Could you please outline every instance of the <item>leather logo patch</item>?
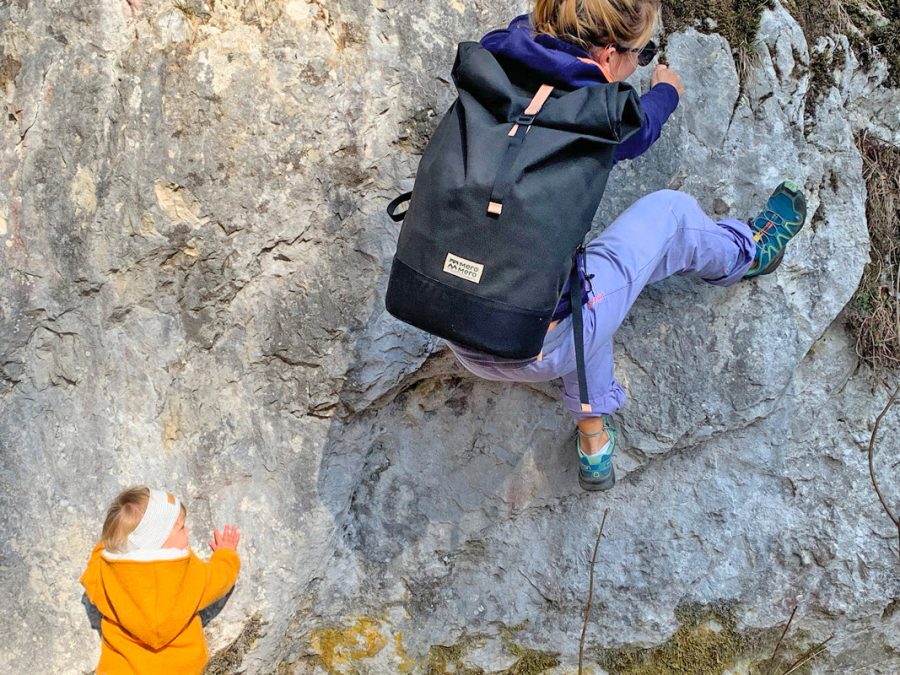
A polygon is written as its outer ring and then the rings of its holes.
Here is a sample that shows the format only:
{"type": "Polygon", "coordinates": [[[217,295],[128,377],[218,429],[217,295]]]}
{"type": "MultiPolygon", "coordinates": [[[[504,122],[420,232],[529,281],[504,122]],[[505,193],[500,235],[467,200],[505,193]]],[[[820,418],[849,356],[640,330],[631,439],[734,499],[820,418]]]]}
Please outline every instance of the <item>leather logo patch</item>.
{"type": "Polygon", "coordinates": [[[448,253],[444,264],[443,271],[452,275],[477,284],[479,283],[484,269],[484,265],[462,258],[451,253],[448,253]]]}

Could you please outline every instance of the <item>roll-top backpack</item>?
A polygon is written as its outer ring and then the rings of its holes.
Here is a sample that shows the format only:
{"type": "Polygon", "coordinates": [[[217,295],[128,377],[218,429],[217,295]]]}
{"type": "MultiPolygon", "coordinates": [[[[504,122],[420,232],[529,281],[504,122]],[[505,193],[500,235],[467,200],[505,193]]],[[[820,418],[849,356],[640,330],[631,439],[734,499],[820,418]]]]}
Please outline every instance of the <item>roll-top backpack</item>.
{"type": "Polygon", "coordinates": [[[581,313],[583,279],[579,276],[578,255],[601,199],[612,163],[614,148],[640,127],[642,117],[637,93],[625,83],[599,84],[568,91],[537,81],[527,69],[500,62],[477,42],[460,43],[452,75],[459,95],[432,136],[419,165],[413,190],[392,201],[387,212],[396,221],[403,221],[386,294],[386,309],[396,318],[452,342],[502,357],[520,359],[538,356],[559,300],[569,279],[582,405],[589,412],[584,376],[581,313]],[[408,199],[408,210],[398,214],[398,207],[408,199]]]}

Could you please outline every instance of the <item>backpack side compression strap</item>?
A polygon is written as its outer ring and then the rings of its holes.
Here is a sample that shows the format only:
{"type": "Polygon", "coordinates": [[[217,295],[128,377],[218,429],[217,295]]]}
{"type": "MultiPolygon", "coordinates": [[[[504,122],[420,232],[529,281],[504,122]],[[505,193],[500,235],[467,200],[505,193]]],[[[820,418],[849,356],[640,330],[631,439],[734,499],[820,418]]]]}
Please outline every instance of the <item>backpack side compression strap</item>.
{"type": "Polygon", "coordinates": [[[508,133],[510,140],[499,167],[496,180],[492,190],[487,212],[494,216],[499,216],[502,211],[502,203],[518,175],[512,170],[524,139],[536,117],[550,96],[553,90],[552,86],[544,84],[538,90],[526,109],[517,119],[508,133]]]}
{"type": "Polygon", "coordinates": [[[570,275],[569,285],[570,301],[572,309],[573,332],[576,360],[576,369],[581,407],[581,411],[585,413],[592,413],[592,407],[589,401],[584,354],[583,316],[582,297],[582,285],[579,277],[578,264],[578,253],[576,255],[570,275]]]}

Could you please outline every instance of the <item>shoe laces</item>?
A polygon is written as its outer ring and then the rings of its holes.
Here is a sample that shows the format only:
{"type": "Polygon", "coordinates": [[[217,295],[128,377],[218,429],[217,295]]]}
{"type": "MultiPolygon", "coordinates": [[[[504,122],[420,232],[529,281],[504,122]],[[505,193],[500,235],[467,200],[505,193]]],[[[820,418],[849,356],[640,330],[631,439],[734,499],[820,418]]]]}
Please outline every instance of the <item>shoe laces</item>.
{"type": "Polygon", "coordinates": [[[756,230],[755,235],[758,242],[765,240],[766,241],[773,236],[772,230],[772,226],[779,226],[785,223],[784,218],[774,211],[767,208],[760,213],[754,222],[759,222],[760,219],[765,219],[765,224],[756,230]]]}

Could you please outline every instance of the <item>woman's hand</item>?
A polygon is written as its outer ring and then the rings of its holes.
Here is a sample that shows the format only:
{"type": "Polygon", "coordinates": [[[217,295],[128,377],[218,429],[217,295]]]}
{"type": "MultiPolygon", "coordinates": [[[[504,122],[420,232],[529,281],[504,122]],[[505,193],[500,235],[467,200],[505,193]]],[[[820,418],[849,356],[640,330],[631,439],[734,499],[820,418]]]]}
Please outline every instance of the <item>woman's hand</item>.
{"type": "Polygon", "coordinates": [[[240,534],[236,526],[226,524],[221,531],[217,529],[214,532],[214,539],[208,543],[212,550],[216,551],[220,548],[225,548],[236,549],[240,538],[240,534]]]}
{"type": "Polygon", "coordinates": [[[657,65],[651,78],[651,88],[661,83],[666,83],[671,85],[677,90],[679,97],[683,96],[684,90],[684,86],[681,78],[679,74],[667,65],[661,64],[657,65]]]}

